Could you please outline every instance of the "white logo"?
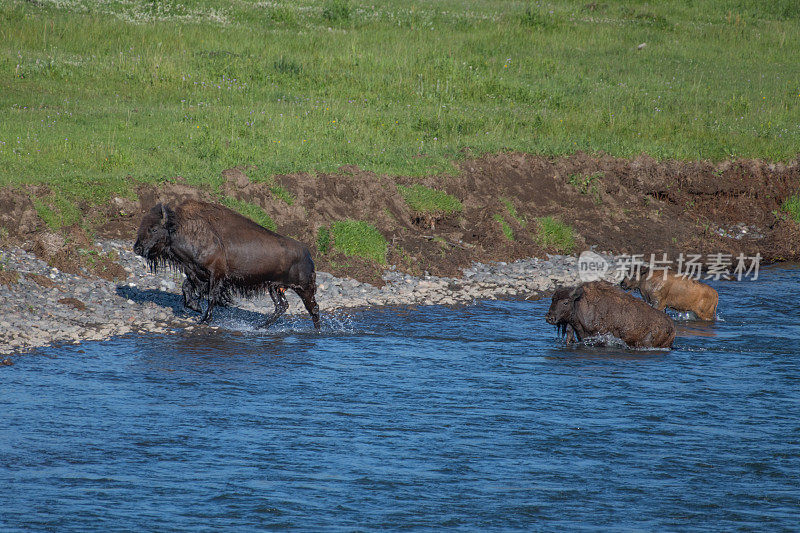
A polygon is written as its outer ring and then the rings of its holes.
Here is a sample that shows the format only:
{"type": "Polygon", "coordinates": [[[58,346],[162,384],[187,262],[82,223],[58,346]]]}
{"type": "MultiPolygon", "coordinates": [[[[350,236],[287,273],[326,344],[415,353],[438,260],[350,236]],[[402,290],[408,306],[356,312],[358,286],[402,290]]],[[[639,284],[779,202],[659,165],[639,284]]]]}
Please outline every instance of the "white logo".
{"type": "Polygon", "coordinates": [[[592,251],[584,251],[579,255],[578,263],[579,277],[584,282],[589,282],[603,279],[610,268],[609,262],[604,258],[598,254],[592,251]]]}

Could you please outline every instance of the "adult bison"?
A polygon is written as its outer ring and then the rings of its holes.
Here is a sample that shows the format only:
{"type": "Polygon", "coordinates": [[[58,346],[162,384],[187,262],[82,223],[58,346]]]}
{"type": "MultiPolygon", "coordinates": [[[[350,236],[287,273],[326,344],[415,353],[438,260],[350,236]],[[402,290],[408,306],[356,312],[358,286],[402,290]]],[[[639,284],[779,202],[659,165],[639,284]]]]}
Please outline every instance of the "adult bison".
{"type": "Polygon", "coordinates": [[[621,281],[622,288],[626,290],[638,289],[644,300],[660,311],[668,307],[678,311],[692,311],[700,320],[715,321],[718,302],[718,292],[706,284],[689,278],[685,276],[677,275],[670,271],[649,274],[649,270],[645,268],[637,275],[629,275],[621,281]]]}
{"type": "Polygon", "coordinates": [[[579,341],[598,335],[610,334],[620,339],[633,348],[670,348],[675,338],[675,327],[673,321],[665,313],[657,311],[641,300],[632,296],[614,285],[603,281],[595,281],[572,287],[562,288],[555,291],[550,308],[546,316],[546,321],[566,333],[568,342],[579,341]]]}
{"type": "Polygon", "coordinates": [[[268,290],[276,308],[264,323],[263,328],[272,324],[289,308],[284,293],[287,288],[294,290],[300,297],[312,318],[315,328],[319,329],[319,310],[315,299],[316,275],[313,261],[307,247],[293,239],[276,234],[224,206],[193,200],[186,200],[173,206],[158,203],[142,219],[134,248],[135,253],[145,258],[153,269],[169,265],[183,271],[186,277],[183,287],[184,304],[191,309],[201,312],[200,299],[207,295],[208,305],[200,322],[210,321],[214,306],[228,301],[231,293],[247,296],[268,290]]]}

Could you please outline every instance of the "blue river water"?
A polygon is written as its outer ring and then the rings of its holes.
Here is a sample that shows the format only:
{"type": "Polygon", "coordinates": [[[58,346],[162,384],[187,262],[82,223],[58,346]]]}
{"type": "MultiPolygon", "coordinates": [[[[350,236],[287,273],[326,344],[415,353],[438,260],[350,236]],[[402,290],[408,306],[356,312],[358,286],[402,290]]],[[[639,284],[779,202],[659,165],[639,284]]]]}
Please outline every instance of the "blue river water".
{"type": "Polygon", "coordinates": [[[0,531],[248,531],[269,529],[313,531],[394,530],[798,530],[800,514],[800,268],[785,266],[762,270],[759,281],[713,283],[720,293],[719,321],[712,325],[682,320],[673,351],[630,351],[617,348],[567,347],[543,318],[550,301],[484,301],[461,307],[384,308],[326,317],[322,333],[314,333],[307,319],[286,320],[267,333],[229,325],[214,334],[189,333],[122,337],[111,341],[50,348],[15,357],[15,366],[0,369],[0,531]]]}

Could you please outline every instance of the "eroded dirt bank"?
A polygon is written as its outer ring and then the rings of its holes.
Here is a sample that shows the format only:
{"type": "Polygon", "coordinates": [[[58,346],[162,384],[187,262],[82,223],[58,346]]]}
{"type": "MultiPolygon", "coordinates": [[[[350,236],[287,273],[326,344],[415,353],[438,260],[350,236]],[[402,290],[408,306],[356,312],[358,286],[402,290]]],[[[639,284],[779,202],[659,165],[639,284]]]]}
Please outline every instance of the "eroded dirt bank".
{"type": "MultiPolygon", "coordinates": [[[[507,261],[565,251],[539,244],[537,217],[553,216],[575,228],[575,254],[594,245],[597,250],[619,254],[666,252],[672,257],[680,253],[760,253],[765,262],[800,259],[800,226],[780,211],[784,199],[800,191],[800,160],[788,164],[746,160],[719,163],[666,161],[659,162],[645,156],[630,160],[579,153],[569,157],[551,158],[512,153],[470,158],[456,164],[452,176],[405,177],[380,175],[347,166],[332,174],[297,174],[276,176],[273,183],[251,183],[247,167],[224,170],[225,183],[218,192],[190,187],[180,178],[166,180],[160,186],[140,185],[135,199],[114,198],[99,211],[86,205],[83,216],[99,238],[133,240],[141,215],[155,203],[190,197],[217,200],[224,196],[254,203],[271,216],[280,231],[310,245],[319,270],[381,285],[382,265],[333,251],[323,254],[316,248],[319,228],[344,219],[365,220],[375,225],[388,241],[387,263],[407,273],[455,276],[473,262],[507,261]],[[396,187],[417,183],[447,192],[463,203],[463,211],[450,214],[413,212],[396,187]],[[277,184],[293,197],[291,205],[274,193],[277,184]],[[513,231],[513,241],[504,234],[498,214],[513,231]]],[[[46,186],[0,190],[0,223],[6,243],[21,245],[62,270],[79,272],[80,266],[109,279],[122,274],[111,258],[77,253],[85,239],[78,228],[67,228],[60,236],[51,234],[36,213],[32,199],[49,195],[46,186]]]]}
{"type": "MultiPolygon", "coordinates": [[[[318,298],[324,317],[341,308],[375,305],[453,304],[495,297],[539,298],[558,287],[579,281],[575,257],[557,256],[545,261],[530,259],[565,250],[539,243],[540,217],[555,217],[575,229],[574,254],[591,247],[610,254],[689,253],[761,254],[764,262],[800,259],[800,225],[780,210],[785,200],[800,191],[800,160],[785,165],[752,160],[712,164],[700,162],[657,162],[645,156],[631,161],[583,154],[553,159],[519,154],[499,154],[459,163],[452,176],[431,176],[419,179],[378,175],[347,166],[332,174],[299,174],[278,176],[270,183],[251,183],[247,167],[223,171],[224,182],[218,191],[190,187],[180,177],[136,188],[136,198],[112,198],[104,207],[81,206],[83,222],[54,233],[38,215],[33,202],[55,202],[52,193],[44,186],[0,190],[0,300],[6,304],[0,308],[0,354],[11,354],[46,344],[101,339],[134,331],[175,332],[193,330],[196,318],[182,308],[180,294],[181,275],[171,272],[147,273],[145,262],[131,251],[141,215],[158,201],[168,202],[190,197],[218,201],[234,199],[257,205],[275,221],[278,231],[307,243],[315,257],[318,274],[318,298]],[[387,265],[343,254],[334,247],[326,252],[317,249],[319,230],[344,219],[363,220],[375,225],[388,242],[387,265]],[[397,187],[418,183],[446,192],[460,201],[462,210],[452,213],[413,211],[397,187]]],[[[263,298],[236,302],[227,314],[255,325],[271,308],[271,302],[263,298]]],[[[304,317],[302,306],[290,298],[290,313],[304,317]]]]}

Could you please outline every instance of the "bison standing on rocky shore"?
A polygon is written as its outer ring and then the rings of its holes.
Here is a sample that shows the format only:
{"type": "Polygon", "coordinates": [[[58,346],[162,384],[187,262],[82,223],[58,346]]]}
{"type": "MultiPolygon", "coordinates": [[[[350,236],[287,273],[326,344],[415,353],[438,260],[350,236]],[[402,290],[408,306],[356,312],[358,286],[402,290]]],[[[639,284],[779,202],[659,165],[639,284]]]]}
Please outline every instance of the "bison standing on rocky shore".
{"type": "Polygon", "coordinates": [[[572,287],[558,289],[553,295],[551,305],[545,319],[548,323],[557,326],[567,334],[567,342],[580,341],[593,336],[609,334],[622,340],[631,348],[671,348],[676,332],[673,321],[665,313],[657,311],[641,300],[625,292],[616,286],[604,281],[596,281],[572,287]]]}
{"type": "Polygon", "coordinates": [[[637,275],[631,275],[623,279],[621,283],[622,288],[626,290],[638,289],[646,302],[662,312],[667,307],[679,311],[692,311],[700,320],[711,321],[716,320],[716,311],[718,304],[718,292],[708,285],[684,276],[677,275],[669,271],[649,274],[649,270],[645,268],[637,275]]]}
{"type": "Polygon", "coordinates": [[[169,265],[183,271],[186,277],[183,287],[184,304],[189,308],[200,312],[200,300],[204,295],[208,297],[208,306],[200,322],[210,321],[214,306],[226,302],[232,293],[248,296],[259,292],[268,291],[275,305],[275,310],[264,323],[263,328],[272,324],[289,308],[284,293],[287,288],[294,290],[300,297],[312,318],[315,328],[319,329],[319,310],[315,299],[316,285],[315,267],[308,248],[296,240],[276,234],[245,217],[223,206],[194,200],[187,200],[172,206],[158,203],[143,217],[134,247],[134,252],[145,258],[153,269],[169,265]]]}

